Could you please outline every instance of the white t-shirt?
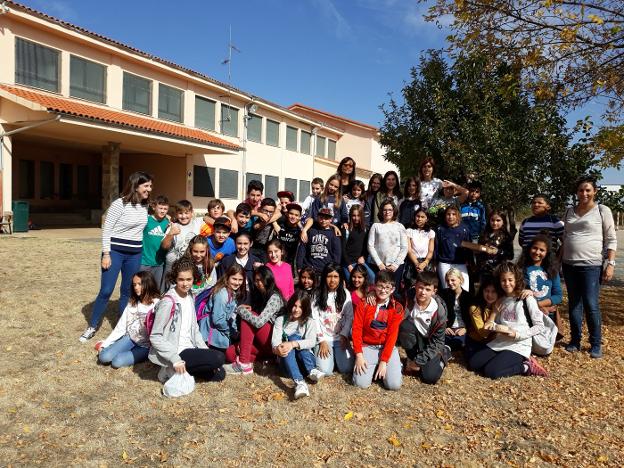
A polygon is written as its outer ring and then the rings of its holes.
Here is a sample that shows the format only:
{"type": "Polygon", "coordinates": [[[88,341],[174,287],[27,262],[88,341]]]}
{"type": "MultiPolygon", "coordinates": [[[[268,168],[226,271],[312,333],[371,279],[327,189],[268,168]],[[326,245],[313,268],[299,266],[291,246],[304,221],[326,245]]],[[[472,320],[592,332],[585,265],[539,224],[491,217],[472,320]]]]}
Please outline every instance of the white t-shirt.
{"type": "Polygon", "coordinates": [[[199,234],[203,222],[203,218],[193,218],[188,224],[184,225],[177,223],[173,223],[180,228],[180,233],[174,236],[170,249],[167,253],[166,258],[166,263],[172,263],[183,255],[190,241],[194,236],[199,234]]]}
{"type": "Polygon", "coordinates": [[[430,325],[434,314],[437,310],[438,306],[435,299],[431,298],[430,302],[424,310],[421,310],[416,302],[415,303],[413,308],[410,312],[410,316],[419,332],[423,336],[427,336],[430,325]]]}
{"type": "Polygon", "coordinates": [[[195,347],[192,340],[192,326],[196,318],[193,295],[189,294],[184,298],[182,298],[174,291],[174,295],[176,302],[179,302],[180,306],[179,324],[180,330],[178,344],[178,354],[185,349],[193,348],[195,347]]]}
{"type": "Polygon", "coordinates": [[[421,181],[421,201],[422,205],[425,209],[429,208],[434,195],[438,192],[442,185],[442,181],[438,178],[434,178],[430,181],[421,181]]]}
{"type": "Polygon", "coordinates": [[[428,232],[420,229],[406,229],[407,236],[413,250],[417,258],[424,258],[427,256],[429,248],[429,241],[435,238],[435,232],[432,228],[428,232]]]}
{"type": "Polygon", "coordinates": [[[458,297],[456,297],[455,299],[454,308],[455,316],[455,320],[454,322],[450,328],[454,329],[461,328],[465,328],[465,324],[461,313],[461,310],[458,297]]]}

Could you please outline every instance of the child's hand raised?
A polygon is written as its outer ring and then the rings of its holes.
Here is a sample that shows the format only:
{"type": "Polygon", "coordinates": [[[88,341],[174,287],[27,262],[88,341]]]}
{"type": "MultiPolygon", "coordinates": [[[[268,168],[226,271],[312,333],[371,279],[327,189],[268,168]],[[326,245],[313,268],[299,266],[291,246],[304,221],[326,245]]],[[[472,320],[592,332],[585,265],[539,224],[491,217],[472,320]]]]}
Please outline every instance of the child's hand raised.
{"type": "Polygon", "coordinates": [[[176,223],[170,224],[171,228],[170,226],[169,233],[167,234],[174,236],[180,234],[181,232],[180,226],[176,223]]]}

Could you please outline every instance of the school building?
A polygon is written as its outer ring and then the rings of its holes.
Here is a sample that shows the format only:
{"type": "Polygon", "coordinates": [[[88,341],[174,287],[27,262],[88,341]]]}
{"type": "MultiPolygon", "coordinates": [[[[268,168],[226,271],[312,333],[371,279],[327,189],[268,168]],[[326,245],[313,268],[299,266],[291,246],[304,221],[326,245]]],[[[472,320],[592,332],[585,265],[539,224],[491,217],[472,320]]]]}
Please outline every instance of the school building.
{"type": "Polygon", "coordinates": [[[275,196],[279,189],[292,190],[301,201],[309,194],[310,181],[317,176],[325,179],[335,172],[339,160],[350,155],[357,163],[359,179],[367,180],[371,173],[397,169],[384,159],[376,127],[299,104],[285,107],[237,89],[197,72],[12,1],[4,1],[0,7],[0,159],[0,214],[11,210],[13,200],[28,200],[32,219],[44,226],[57,223],[98,222],[102,212],[118,195],[128,175],[138,169],[154,174],[154,194],[166,194],[172,202],[186,197],[202,212],[211,198],[218,197],[230,208],[244,198],[247,180],[258,179],[264,181],[266,196],[275,196]]]}

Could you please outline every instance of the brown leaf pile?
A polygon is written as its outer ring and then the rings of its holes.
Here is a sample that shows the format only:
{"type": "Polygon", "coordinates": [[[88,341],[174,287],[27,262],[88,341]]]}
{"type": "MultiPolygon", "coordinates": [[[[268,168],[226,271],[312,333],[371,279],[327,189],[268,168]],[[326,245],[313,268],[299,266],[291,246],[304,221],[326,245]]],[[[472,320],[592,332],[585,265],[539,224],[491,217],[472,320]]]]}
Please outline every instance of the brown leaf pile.
{"type": "MultiPolygon", "coordinates": [[[[230,377],[220,384],[199,383],[191,396],[176,400],[162,398],[155,368],[148,364],[119,370],[97,365],[92,344],[82,345],[78,341],[99,286],[97,242],[1,237],[0,242],[0,373],[0,459],[5,466],[66,465],[114,466],[119,464],[188,466],[193,465],[251,465],[444,466],[551,466],[619,466],[624,445],[624,418],[620,415],[624,402],[624,318],[621,281],[602,290],[605,358],[592,361],[585,352],[569,355],[558,347],[550,358],[541,360],[552,375],[547,379],[516,377],[493,382],[466,371],[460,357],[451,362],[438,386],[428,386],[408,377],[399,392],[389,392],[374,384],[369,390],[356,390],[344,377],[331,377],[311,387],[311,398],[292,401],[292,382],[279,377],[273,366],[259,366],[253,377],[230,377]]],[[[97,337],[104,338],[115,321],[117,292],[97,337]]]]}

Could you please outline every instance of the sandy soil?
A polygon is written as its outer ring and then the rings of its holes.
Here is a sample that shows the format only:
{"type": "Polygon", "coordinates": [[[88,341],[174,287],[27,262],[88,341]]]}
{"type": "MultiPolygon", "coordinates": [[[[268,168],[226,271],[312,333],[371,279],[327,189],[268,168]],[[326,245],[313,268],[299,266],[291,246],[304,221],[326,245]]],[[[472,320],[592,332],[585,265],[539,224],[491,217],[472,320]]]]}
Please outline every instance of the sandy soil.
{"type": "MultiPolygon", "coordinates": [[[[292,402],[291,382],[277,377],[273,366],[261,367],[253,377],[231,377],[218,384],[199,383],[194,395],[174,401],[161,397],[155,368],[148,363],[120,371],[97,365],[92,343],[83,346],[77,339],[84,327],[99,285],[97,241],[0,236],[0,466],[64,465],[109,466],[126,463],[140,465],[258,465],[413,466],[619,465],[624,443],[624,418],[620,415],[624,399],[624,340],[623,283],[621,278],[602,290],[605,358],[591,361],[586,352],[568,355],[559,347],[544,363],[552,375],[548,379],[516,377],[494,382],[468,372],[460,359],[451,362],[438,386],[430,387],[408,377],[399,392],[387,392],[377,385],[360,392],[343,379],[335,376],[311,387],[312,397],[292,402]]],[[[97,337],[105,338],[116,318],[116,294],[97,337]]]]}

